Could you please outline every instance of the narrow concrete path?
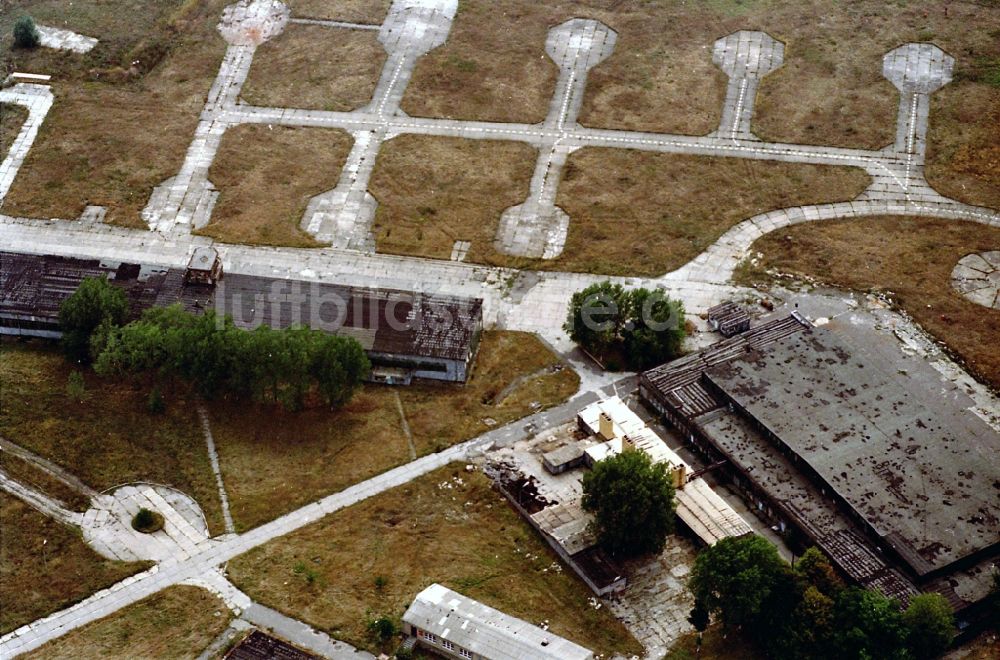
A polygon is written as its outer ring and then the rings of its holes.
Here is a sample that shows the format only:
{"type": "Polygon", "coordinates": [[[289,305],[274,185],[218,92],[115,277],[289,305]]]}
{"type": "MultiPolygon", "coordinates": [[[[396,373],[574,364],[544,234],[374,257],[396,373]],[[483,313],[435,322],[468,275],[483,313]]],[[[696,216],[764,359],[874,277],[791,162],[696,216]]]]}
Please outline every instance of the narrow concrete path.
{"type": "Polygon", "coordinates": [[[215,477],[226,531],[228,533],[235,533],[235,526],[231,516],[229,502],[222,475],[218,455],[212,434],[207,410],[200,404],[197,410],[201,425],[211,466],[215,477]]]}
{"type": "Polygon", "coordinates": [[[407,440],[410,458],[411,460],[415,460],[417,456],[412,434],[406,415],[398,389],[394,390],[394,396],[400,418],[401,427],[407,440]]]}
{"type": "Polygon", "coordinates": [[[0,103],[5,103],[23,106],[29,111],[29,115],[10,148],[9,152],[0,164],[0,204],[1,206],[36,137],[40,128],[54,101],[54,96],[49,86],[34,84],[18,84],[10,88],[0,90],[0,103]]]}
{"type": "Polygon", "coordinates": [[[38,620],[0,637],[0,657],[10,657],[27,652],[74,629],[106,616],[174,584],[193,583],[226,595],[240,610],[245,603],[234,594],[238,591],[223,578],[215,568],[237,556],[358,502],[404,484],[452,462],[464,460],[491,447],[509,444],[529,434],[551,429],[571,419],[581,407],[616,390],[614,382],[600,391],[582,393],[562,405],[517,421],[440,452],[423,457],[314,502],[243,534],[211,542],[178,561],[166,561],[97,593],[75,605],[38,620]]]}
{"type": "Polygon", "coordinates": [[[83,515],[69,510],[63,502],[34,489],[11,478],[4,470],[0,469],[0,489],[16,497],[43,514],[69,526],[79,527],[82,525],[83,515]]]}
{"type": "Polygon", "coordinates": [[[91,499],[97,496],[98,492],[58,465],[5,438],[0,437],[0,451],[4,451],[31,463],[50,476],[58,480],[70,488],[91,499]]]}

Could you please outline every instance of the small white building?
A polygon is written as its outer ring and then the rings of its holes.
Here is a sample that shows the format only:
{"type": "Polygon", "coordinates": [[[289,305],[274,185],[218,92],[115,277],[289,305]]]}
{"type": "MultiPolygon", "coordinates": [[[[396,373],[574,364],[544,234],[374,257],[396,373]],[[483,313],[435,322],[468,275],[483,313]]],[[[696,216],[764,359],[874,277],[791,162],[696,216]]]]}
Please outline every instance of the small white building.
{"type": "Polygon", "coordinates": [[[665,464],[675,486],[676,516],[703,542],[709,546],[728,536],[738,537],[753,531],[749,524],[720,496],[703,480],[690,478],[692,469],[667,443],[618,397],[591,404],[578,413],[578,423],[582,429],[595,435],[603,442],[588,448],[584,452],[587,463],[592,466],[599,461],[619,453],[627,448],[645,452],[654,464],[665,464]]]}
{"type": "Polygon", "coordinates": [[[403,616],[403,632],[421,645],[443,657],[464,660],[592,660],[594,656],[590,650],[515,617],[510,616],[451,590],[439,584],[433,584],[418,594],[403,616]]]}

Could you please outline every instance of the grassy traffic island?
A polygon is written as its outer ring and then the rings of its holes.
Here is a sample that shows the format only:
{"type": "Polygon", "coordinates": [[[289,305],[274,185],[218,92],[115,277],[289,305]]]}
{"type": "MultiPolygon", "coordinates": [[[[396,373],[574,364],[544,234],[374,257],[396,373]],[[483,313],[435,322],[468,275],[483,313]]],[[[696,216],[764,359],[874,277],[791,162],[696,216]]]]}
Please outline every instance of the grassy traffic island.
{"type": "Polygon", "coordinates": [[[164,523],[164,517],[159,513],[142,507],[135,515],[131,522],[132,528],[140,533],[151,534],[163,529],[164,523]]]}
{"type": "Polygon", "coordinates": [[[230,561],[229,577],[254,599],[307,622],[355,646],[375,651],[386,650],[368,624],[386,618],[396,624],[416,594],[435,581],[506,613],[536,624],[546,621],[552,631],[606,656],[642,654],[642,648],[606,607],[595,609],[588,588],[560,563],[552,551],[491,486],[489,479],[476,470],[471,472],[454,463],[326,517],[291,534],[272,541],[230,561]]]}

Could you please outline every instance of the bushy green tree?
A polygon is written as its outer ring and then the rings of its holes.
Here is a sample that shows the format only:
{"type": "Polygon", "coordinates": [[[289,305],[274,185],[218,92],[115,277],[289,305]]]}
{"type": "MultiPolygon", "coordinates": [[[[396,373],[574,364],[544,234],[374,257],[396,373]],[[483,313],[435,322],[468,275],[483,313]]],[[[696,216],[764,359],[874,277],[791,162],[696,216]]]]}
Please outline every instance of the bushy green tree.
{"type": "Polygon", "coordinates": [[[854,587],[850,587],[843,590],[835,602],[834,612],[832,649],[835,657],[903,660],[907,657],[906,642],[907,632],[898,603],[875,591],[854,587]]]}
{"type": "Polygon", "coordinates": [[[667,535],[674,530],[674,488],[671,476],[667,474],[664,464],[653,464],[644,451],[626,450],[617,455],[598,462],[583,478],[583,508],[594,514],[596,531],[600,544],[614,556],[627,557],[659,552],[663,549],[667,535]]]}
{"type": "Polygon", "coordinates": [[[13,35],[15,48],[36,48],[40,43],[40,36],[35,23],[32,17],[28,15],[23,15],[16,20],[13,27],[13,35]]]}
{"type": "Polygon", "coordinates": [[[782,560],[774,546],[763,538],[753,534],[737,538],[725,538],[704,550],[697,556],[688,584],[696,600],[713,613],[717,613],[725,625],[742,625],[752,623],[760,616],[772,593],[790,581],[790,567],[782,560]]]}
{"type": "Polygon", "coordinates": [[[62,332],[62,345],[68,357],[73,361],[87,363],[93,358],[90,352],[91,336],[99,327],[108,328],[119,325],[125,321],[128,311],[128,303],[123,291],[111,285],[104,276],[84,279],[74,293],[69,296],[61,305],[59,319],[62,332]]]}
{"type": "Polygon", "coordinates": [[[914,596],[902,616],[907,629],[907,645],[913,657],[919,660],[928,660],[941,654],[952,642],[956,633],[953,609],[945,598],[937,593],[928,593],[914,596]]]}
{"type": "Polygon", "coordinates": [[[683,304],[668,298],[662,289],[651,290],[643,288],[627,290],[620,285],[606,281],[592,285],[572,295],[564,329],[573,341],[590,353],[611,362],[621,358],[629,369],[641,370],[663,363],[679,355],[685,334],[683,304]]]}

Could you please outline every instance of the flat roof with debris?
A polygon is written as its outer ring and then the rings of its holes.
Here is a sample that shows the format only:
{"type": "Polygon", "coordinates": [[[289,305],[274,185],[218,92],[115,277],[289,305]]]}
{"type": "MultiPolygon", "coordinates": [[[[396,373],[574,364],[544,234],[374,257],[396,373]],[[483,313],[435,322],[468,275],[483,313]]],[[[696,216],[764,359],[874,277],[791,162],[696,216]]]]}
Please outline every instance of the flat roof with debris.
{"type": "Polygon", "coordinates": [[[992,547],[1000,547],[1000,435],[974,414],[942,397],[939,390],[930,392],[898,372],[898,367],[874,354],[864,354],[826,327],[784,338],[761,350],[751,350],[735,360],[708,369],[704,375],[740,408],[802,460],[887,543],[892,546],[917,575],[924,575],[992,547]]]}
{"type": "Polygon", "coordinates": [[[438,584],[433,584],[418,594],[403,616],[405,622],[421,630],[429,632],[477,655],[492,660],[550,659],[555,660],[592,660],[593,654],[590,650],[532,624],[499,611],[438,584]]]}

